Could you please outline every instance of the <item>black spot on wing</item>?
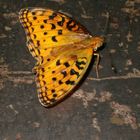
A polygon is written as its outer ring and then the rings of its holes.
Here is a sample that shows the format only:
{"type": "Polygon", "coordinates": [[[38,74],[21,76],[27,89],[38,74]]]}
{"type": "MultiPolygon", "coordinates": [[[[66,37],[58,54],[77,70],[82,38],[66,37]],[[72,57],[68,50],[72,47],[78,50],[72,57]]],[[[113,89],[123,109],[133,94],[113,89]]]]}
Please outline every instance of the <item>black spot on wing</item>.
{"type": "Polygon", "coordinates": [[[55,71],[52,71],[52,73],[55,73],[55,71]]]}
{"type": "Polygon", "coordinates": [[[36,34],[33,34],[34,38],[35,40],[36,38],[36,34]]]}
{"type": "Polygon", "coordinates": [[[64,63],[65,67],[69,67],[71,65],[67,62],[64,63]]]}
{"type": "Polygon", "coordinates": [[[59,85],[63,84],[63,83],[60,79],[58,83],[60,84],[59,85]]]}
{"type": "Polygon", "coordinates": [[[47,23],[47,20],[45,19],[42,21],[45,23],[47,23]]]}
{"type": "Polygon", "coordinates": [[[57,94],[53,94],[53,97],[57,97],[57,94]]]}
{"type": "Polygon", "coordinates": [[[33,20],[36,20],[38,18],[35,16],[34,15],[33,20]]]}
{"type": "Polygon", "coordinates": [[[52,40],[53,42],[57,42],[56,36],[52,36],[52,40]]]}
{"type": "Polygon", "coordinates": [[[53,14],[49,16],[49,19],[52,20],[58,15],[55,13],[51,13],[53,14]]]}
{"type": "Polygon", "coordinates": [[[40,71],[45,72],[45,69],[43,68],[40,69],[42,70],[40,71]]]}
{"type": "Polygon", "coordinates": [[[73,20],[69,20],[67,23],[67,28],[68,30],[72,30],[72,27],[73,29],[76,25],[76,24],[73,20]]]}
{"type": "Polygon", "coordinates": [[[59,59],[58,61],[57,59],[56,64],[56,66],[59,66],[61,64],[59,59]]]}
{"type": "Polygon", "coordinates": [[[77,78],[80,76],[78,72],[73,69],[70,70],[70,75],[77,75],[77,78]]]}
{"type": "Polygon", "coordinates": [[[50,61],[50,58],[48,58],[47,61],[50,61]]]}
{"type": "Polygon", "coordinates": [[[47,35],[47,32],[44,32],[44,35],[47,35]]]}
{"type": "Polygon", "coordinates": [[[32,15],[36,15],[36,13],[34,12],[32,12],[32,15]]]}
{"type": "Polygon", "coordinates": [[[62,29],[58,30],[58,35],[62,35],[62,30],[60,30],[62,29]]]}
{"type": "Polygon", "coordinates": [[[34,30],[34,29],[35,28],[31,27],[33,33],[34,30]]]}
{"type": "Polygon", "coordinates": [[[55,89],[52,89],[51,92],[54,93],[55,91],[55,89]]]}
{"type": "Polygon", "coordinates": [[[63,26],[64,22],[65,22],[65,18],[63,16],[60,22],[59,20],[57,23],[59,26],[63,26]]]}
{"type": "Polygon", "coordinates": [[[55,81],[57,80],[56,77],[53,77],[52,80],[55,81]]]}
{"type": "Polygon", "coordinates": [[[68,85],[74,85],[75,83],[75,81],[67,80],[65,83],[68,85]]]}
{"type": "Polygon", "coordinates": [[[67,72],[65,71],[61,71],[61,73],[63,76],[63,78],[67,76],[67,72]]]}
{"type": "Polygon", "coordinates": [[[44,27],[44,25],[40,25],[40,28],[43,29],[44,27]]]}
{"type": "Polygon", "coordinates": [[[76,66],[79,70],[84,69],[84,67],[80,65],[85,65],[87,63],[83,61],[76,61],[76,66]]]}
{"type": "Polygon", "coordinates": [[[40,46],[40,42],[41,41],[37,40],[37,46],[40,46]]]}
{"type": "Polygon", "coordinates": [[[55,29],[57,27],[53,24],[50,25],[52,25],[51,29],[55,29]]]}

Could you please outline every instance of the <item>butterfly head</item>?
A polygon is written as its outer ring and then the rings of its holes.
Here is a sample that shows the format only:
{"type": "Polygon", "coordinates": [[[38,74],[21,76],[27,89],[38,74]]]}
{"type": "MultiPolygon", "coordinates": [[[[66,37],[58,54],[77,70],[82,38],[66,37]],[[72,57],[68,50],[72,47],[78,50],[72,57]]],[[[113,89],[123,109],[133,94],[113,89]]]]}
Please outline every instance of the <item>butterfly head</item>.
{"type": "Polygon", "coordinates": [[[90,46],[94,49],[92,50],[97,51],[99,47],[100,48],[103,44],[104,42],[104,38],[102,37],[92,37],[91,40],[92,40],[90,46]]]}

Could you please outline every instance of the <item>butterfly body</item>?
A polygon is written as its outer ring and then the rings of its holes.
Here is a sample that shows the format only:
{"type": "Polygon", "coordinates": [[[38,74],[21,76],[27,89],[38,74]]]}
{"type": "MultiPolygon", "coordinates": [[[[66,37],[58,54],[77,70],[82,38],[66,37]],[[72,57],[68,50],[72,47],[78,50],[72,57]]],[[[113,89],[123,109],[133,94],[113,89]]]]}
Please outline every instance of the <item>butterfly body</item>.
{"type": "Polygon", "coordinates": [[[81,79],[86,71],[90,63],[93,54],[103,43],[103,37],[92,37],[83,26],[67,16],[63,14],[49,9],[35,8],[29,8],[27,9],[22,9],[19,14],[20,21],[22,24],[25,30],[27,38],[27,45],[31,54],[37,61],[37,63],[33,70],[36,75],[36,82],[37,84],[39,101],[43,106],[48,107],[52,106],[59,102],[71,92],[81,79]]]}

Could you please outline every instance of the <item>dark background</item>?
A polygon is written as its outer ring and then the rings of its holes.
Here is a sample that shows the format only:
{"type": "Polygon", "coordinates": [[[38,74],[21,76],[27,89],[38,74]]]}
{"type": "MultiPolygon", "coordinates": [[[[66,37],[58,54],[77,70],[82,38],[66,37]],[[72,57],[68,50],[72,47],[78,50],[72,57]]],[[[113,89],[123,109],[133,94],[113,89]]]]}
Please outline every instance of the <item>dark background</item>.
{"type": "Polygon", "coordinates": [[[0,140],[53,140],[135,140],[140,140],[140,78],[140,28],[140,0],[59,0],[52,0],[30,1],[26,0],[22,1],[14,0],[1,0],[0,3],[0,140]],[[20,9],[27,7],[42,7],[49,8],[60,11],[71,16],[82,24],[94,35],[103,35],[106,31],[106,42],[104,47],[100,52],[101,57],[99,73],[100,78],[96,79],[95,67],[92,64],[92,67],[84,81],[74,94],[64,101],[51,109],[47,109],[40,105],[38,101],[36,88],[33,75],[31,71],[35,63],[26,46],[26,41],[24,31],[19,22],[18,17],[18,13],[20,9]],[[106,15],[109,11],[110,18],[107,30],[105,28],[105,24],[107,20],[106,15]]]}

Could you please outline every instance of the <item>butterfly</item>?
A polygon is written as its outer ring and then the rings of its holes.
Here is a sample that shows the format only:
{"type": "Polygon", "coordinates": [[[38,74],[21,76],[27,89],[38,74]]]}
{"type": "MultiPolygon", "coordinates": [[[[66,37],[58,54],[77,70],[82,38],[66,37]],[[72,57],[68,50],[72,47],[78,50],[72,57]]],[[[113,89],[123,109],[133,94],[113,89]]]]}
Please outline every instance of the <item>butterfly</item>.
{"type": "Polygon", "coordinates": [[[32,71],[35,73],[35,78],[37,86],[38,96],[40,102],[43,106],[47,107],[51,107],[55,105],[64,99],[74,89],[81,79],[85,73],[91,61],[93,55],[100,56],[96,52],[98,48],[102,46],[104,41],[103,37],[95,37],[90,35],[86,28],[76,21],[64,14],[50,9],[40,8],[25,8],[20,10],[19,14],[19,18],[21,23],[24,28],[26,35],[27,42],[27,46],[31,54],[37,61],[37,63],[32,71]]]}

